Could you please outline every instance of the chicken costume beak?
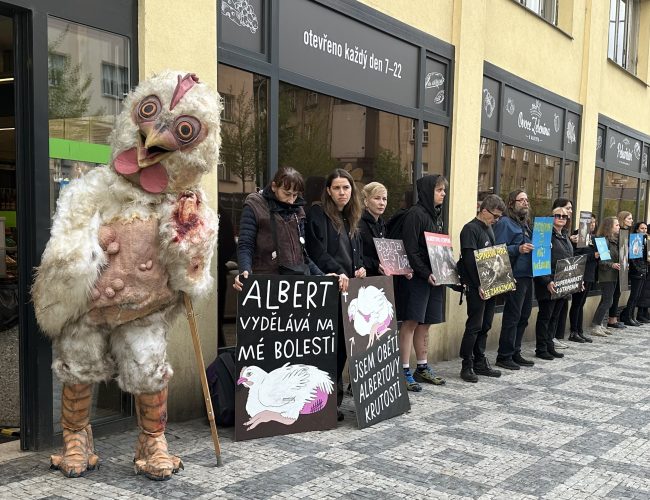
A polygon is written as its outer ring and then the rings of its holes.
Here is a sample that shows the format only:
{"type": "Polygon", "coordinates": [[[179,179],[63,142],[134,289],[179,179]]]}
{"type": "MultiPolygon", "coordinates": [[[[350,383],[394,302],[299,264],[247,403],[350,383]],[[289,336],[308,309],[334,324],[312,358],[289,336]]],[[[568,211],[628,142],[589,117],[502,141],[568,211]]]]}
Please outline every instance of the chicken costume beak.
{"type": "Polygon", "coordinates": [[[161,161],[180,148],[173,134],[166,125],[153,122],[140,123],[141,141],[144,137],[144,142],[138,149],[138,164],[140,168],[147,167],[161,161]]]}

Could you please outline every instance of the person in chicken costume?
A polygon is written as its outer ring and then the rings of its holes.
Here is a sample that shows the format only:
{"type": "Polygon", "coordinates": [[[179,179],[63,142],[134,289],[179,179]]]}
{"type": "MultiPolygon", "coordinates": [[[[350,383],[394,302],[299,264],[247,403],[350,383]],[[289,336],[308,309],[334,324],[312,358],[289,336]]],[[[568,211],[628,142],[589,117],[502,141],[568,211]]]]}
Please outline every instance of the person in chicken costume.
{"type": "Polygon", "coordinates": [[[142,83],[128,95],[111,136],[111,165],[94,169],[61,190],[49,240],[34,282],[33,299],[38,324],[53,341],[53,370],[63,384],[61,420],[64,444],[62,454],[51,456],[52,466],[72,478],[98,466],[89,419],[93,384],[115,377],[121,389],[134,394],[140,432],[135,449],[135,471],[157,481],[167,479],[183,467],[180,459],[169,454],[164,434],[167,416],[167,386],[173,372],[166,355],[167,332],[183,306],[182,292],[197,298],[212,289],[210,266],[217,235],[218,218],[208,206],[199,184],[201,177],[218,164],[221,104],[218,95],[192,75],[167,70],[142,83]]]}

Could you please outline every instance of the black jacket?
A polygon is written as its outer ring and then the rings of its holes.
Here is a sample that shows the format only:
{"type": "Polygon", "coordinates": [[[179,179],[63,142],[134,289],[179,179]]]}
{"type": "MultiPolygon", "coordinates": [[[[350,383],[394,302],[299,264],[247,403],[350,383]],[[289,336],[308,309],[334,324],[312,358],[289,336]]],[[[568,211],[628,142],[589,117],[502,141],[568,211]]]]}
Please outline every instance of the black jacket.
{"type": "Polygon", "coordinates": [[[373,238],[386,238],[386,226],[383,218],[379,217],[377,220],[365,209],[359,224],[359,232],[362,240],[363,256],[362,254],[363,265],[366,270],[368,276],[379,276],[379,260],[376,248],[374,243],[373,238]]]}
{"type": "Polygon", "coordinates": [[[416,184],[418,195],[418,203],[410,208],[404,219],[402,234],[403,243],[411,266],[415,275],[423,279],[427,280],[432,273],[424,232],[439,233],[443,234],[444,226],[441,206],[434,207],[434,191],[439,175],[421,177],[416,184]]]}
{"type": "Polygon", "coordinates": [[[547,288],[547,285],[554,280],[554,276],[556,265],[558,260],[569,258],[573,256],[573,248],[571,243],[567,234],[563,233],[559,233],[553,229],[551,241],[551,268],[553,274],[534,278],[535,290],[535,295],[538,300],[551,300],[551,295],[547,288]]]}
{"type": "MultiPolygon", "coordinates": [[[[585,247],[578,248],[576,244],[572,244],[574,248],[574,255],[587,255],[587,260],[585,264],[584,282],[595,282],[597,279],[597,272],[598,262],[595,256],[597,251],[594,240],[595,236],[592,232],[590,239],[590,244],[585,247]]],[[[573,234],[578,234],[578,230],[574,230],[573,234]]]]}

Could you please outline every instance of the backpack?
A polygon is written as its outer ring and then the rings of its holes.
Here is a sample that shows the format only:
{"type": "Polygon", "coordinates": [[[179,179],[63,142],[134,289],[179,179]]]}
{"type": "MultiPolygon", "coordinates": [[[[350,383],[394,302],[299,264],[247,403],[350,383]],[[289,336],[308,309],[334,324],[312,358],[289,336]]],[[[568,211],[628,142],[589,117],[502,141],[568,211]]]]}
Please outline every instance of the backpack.
{"type": "Polygon", "coordinates": [[[393,239],[402,240],[402,228],[404,224],[406,215],[408,214],[410,209],[402,208],[395,212],[395,214],[391,217],[386,226],[386,237],[389,239],[393,239]]]}
{"type": "Polygon", "coordinates": [[[234,425],[235,417],[235,374],[236,370],[235,365],[235,348],[225,348],[206,369],[207,380],[216,423],[221,426],[230,426],[234,425]]]}

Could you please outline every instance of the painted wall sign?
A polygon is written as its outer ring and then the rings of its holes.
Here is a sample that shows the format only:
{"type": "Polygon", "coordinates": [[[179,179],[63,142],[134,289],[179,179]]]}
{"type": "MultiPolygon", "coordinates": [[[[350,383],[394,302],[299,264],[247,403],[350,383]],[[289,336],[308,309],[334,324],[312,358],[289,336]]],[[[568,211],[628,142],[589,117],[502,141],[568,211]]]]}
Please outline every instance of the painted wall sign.
{"type": "Polygon", "coordinates": [[[266,31],[266,22],[263,4],[263,0],[221,0],[219,6],[219,14],[221,18],[220,36],[223,41],[241,48],[258,53],[264,53],[265,49],[264,42],[264,34],[266,31]]]}
{"type": "Polygon", "coordinates": [[[427,107],[442,111],[447,111],[448,93],[448,86],[447,71],[448,65],[440,61],[431,58],[427,58],[426,63],[426,73],[424,79],[424,84],[425,104],[427,107]]]}
{"type": "Polygon", "coordinates": [[[546,102],[506,86],[504,94],[504,103],[502,103],[503,127],[503,134],[509,137],[529,143],[533,146],[537,145],[561,151],[563,143],[565,116],[565,111],[546,102]]]}
{"type": "Polygon", "coordinates": [[[482,99],[481,128],[496,132],[498,131],[499,115],[499,103],[498,105],[500,84],[496,81],[487,77],[483,77],[482,99]]]}
{"type": "Polygon", "coordinates": [[[564,139],[565,145],[565,150],[570,153],[578,155],[579,151],[580,127],[580,117],[576,114],[571,112],[567,112],[565,127],[565,135],[564,139]]]}
{"type": "Polygon", "coordinates": [[[604,152],[605,151],[604,146],[604,141],[605,133],[604,128],[598,126],[597,135],[596,150],[597,158],[603,161],[605,157],[604,152]]]}
{"type": "MultiPolygon", "coordinates": [[[[277,3],[279,11],[279,62],[281,68],[334,85],[405,106],[415,107],[418,82],[418,48],[408,43],[331,10],[321,5],[304,0],[284,0],[277,3]]],[[[437,84],[436,78],[430,81],[437,84]]]]}
{"type": "Polygon", "coordinates": [[[240,440],[315,430],[332,429],[336,424],[336,352],[338,329],[338,288],[334,278],[303,276],[256,276],[244,281],[243,291],[238,294],[235,409],[235,439],[240,440]]]}
{"type": "Polygon", "coordinates": [[[608,166],[616,166],[639,172],[642,158],[641,141],[616,131],[610,128],[607,132],[605,151],[605,161],[608,166]]]}
{"type": "Polygon", "coordinates": [[[641,171],[645,173],[649,172],[648,171],[648,157],[650,152],[650,148],[647,146],[643,148],[643,150],[641,162],[641,171]]]}

